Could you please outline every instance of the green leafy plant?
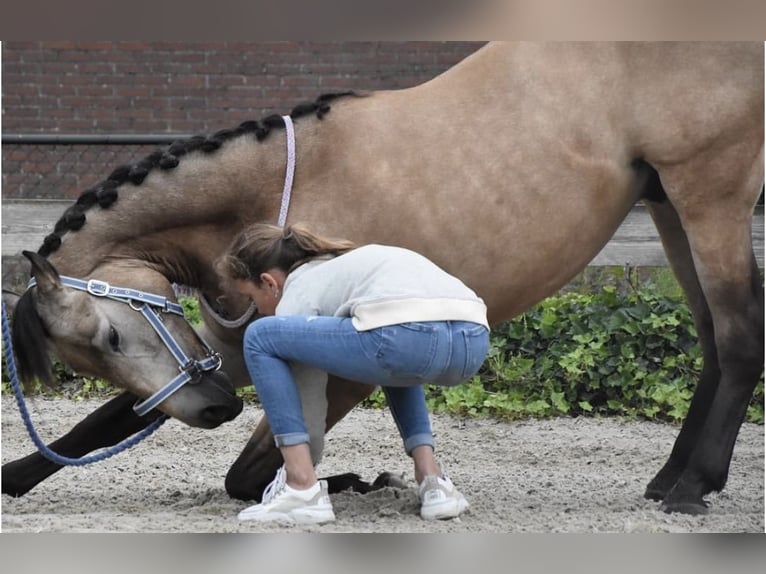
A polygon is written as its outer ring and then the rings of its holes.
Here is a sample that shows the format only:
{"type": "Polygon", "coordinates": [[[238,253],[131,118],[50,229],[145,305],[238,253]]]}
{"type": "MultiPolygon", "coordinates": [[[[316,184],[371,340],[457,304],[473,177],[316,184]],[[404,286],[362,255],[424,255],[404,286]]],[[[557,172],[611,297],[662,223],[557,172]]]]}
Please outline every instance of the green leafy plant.
{"type": "MultiPolygon", "coordinates": [[[[568,415],[621,416],[679,423],[685,418],[703,362],[695,328],[688,308],[680,298],[680,291],[665,272],[658,283],[646,278],[638,287],[632,274],[621,271],[605,281],[603,273],[598,279],[602,286],[596,289],[590,284],[585,291],[575,289],[547,299],[516,318],[493,329],[488,357],[478,375],[457,387],[426,386],[428,405],[433,411],[472,416],[491,416],[507,419],[568,415]]],[[[747,421],[764,423],[763,376],[748,407],[747,421]]],[[[374,407],[386,404],[381,392],[373,395],[363,404],[374,407]]]]}
{"type": "MultiPolygon", "coordinates": [[[[598,268],[562,294],[547,299],[516,318],[493,329],[488,357],[478,375],[457,387],[426,386],[427,402],[433,411],[469,416],[492,416],[505,419],[575,415],[598,416],[616,415],[678,423],[685,417],[702,365],[702,358],[691,316],[667,269],[640,281],[629,271],[617,270],[610,274],[598,268]]],[[[56,362],[56,379],[62,384],[56,389],[48,389],[38,384],[31,392],[62,394],[77,399],[113,394],[118,391],[104,380],[79,377],[56,362]]],[[[764,385],[762,376],[748,408],[747,421],[764,423],[764,385]]],[[[181,296],[180,301],[190,322],[198,324],[202,321],[196,298],[181,296]]],[[[383,408],[386,403],[384,394],[378,390],[361,404],[370,408],[383,408]]],[[[251,386],[237,391],[244,399],[258,400],[251,386]]],[[[10,392],[8,377],[3,365],[2,392],[10,392]]]]}
{"type": "Polygon", "coordinates": [[[184,310],[185,317],[190,324],[194,326],[200,325],[203,321],[199,307],[198,301],[196,297],[186,296],[181,296],[178,300],[184,310]]]}

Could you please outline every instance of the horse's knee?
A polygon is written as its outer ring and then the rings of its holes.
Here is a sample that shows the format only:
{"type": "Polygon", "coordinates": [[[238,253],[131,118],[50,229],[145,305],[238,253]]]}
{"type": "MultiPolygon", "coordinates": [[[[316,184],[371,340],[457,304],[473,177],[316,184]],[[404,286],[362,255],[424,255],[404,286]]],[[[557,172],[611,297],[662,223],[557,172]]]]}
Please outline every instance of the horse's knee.
{"type": "Polygon", "coordinates": [[[235,499],[248,501],[251,500],[260,500],[262,496],[265,485],[254,484],[252,479],[248,475],[245,468],[242,465],[238,466],[235,464],[228,471],[225,478],[225,490],[230,497],[235,499]]]}
{"type": "Polygon", "coordinates": [[[227,494],[233,498],[243,500],[260,500],[264,489],[273,479],[277,470],[283,462],[280,450],[274,445],[273,438],[266,423],[263,419],[241,453],[231,466],[225,478],[225,487],[227,494]]]}
{"type": "Polygon", "coordinates": [[[241,500],[253,500],[260,501],[266,486],[273,480],[277,470],[283,462],[280,452],[276,447],[261,456],[252,456],[252,453],[244,452],[230,468],[225,478],[225,490],[230,497],[241,500]]]}
{"type": "Polygon", "coordinates": [[[252,497],[246,492],[246,483],[243,482],[241,474],[235,471],[234,467],[231,467],[227,473],[225,479],[224,484],[226,492],[231,498],[242,500],[250,500],[252,497]]]}

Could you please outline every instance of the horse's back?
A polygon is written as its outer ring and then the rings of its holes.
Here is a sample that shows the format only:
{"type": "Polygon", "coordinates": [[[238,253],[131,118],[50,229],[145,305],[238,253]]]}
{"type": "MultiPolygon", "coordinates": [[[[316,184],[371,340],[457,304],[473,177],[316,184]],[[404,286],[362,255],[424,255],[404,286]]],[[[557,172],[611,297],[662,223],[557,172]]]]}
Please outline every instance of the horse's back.
{"type": "Polygon", "coordinates": [[[639,159],[661,168],[701,157],[703,151],[746,132],[743,127],[763,122],[763,47],[755,44],[595,43],[491,43],[439,77],[411,89],[375,92],[367,98],[339,101],[321,125],[297,125],[300,142],[315,138],[332,142],[333,161],[328,163],[326,145],[302,153],[302,173],[322,176],[296,180],[306,196],[322,197],[324,201],[296,204],[293,217],[311,221],[328,233],[342,233],[359,241],[394,242],[423,251],[447,269],[478,285],[496,317],[508,317],[559,288],[596,255],[643,192],[641,175],[634,167],[639,159]],[[495,241],[476,242],[478,229],[495,241]],[[461,245],[461,250],[444,250],[443,245],[461,245]]]}

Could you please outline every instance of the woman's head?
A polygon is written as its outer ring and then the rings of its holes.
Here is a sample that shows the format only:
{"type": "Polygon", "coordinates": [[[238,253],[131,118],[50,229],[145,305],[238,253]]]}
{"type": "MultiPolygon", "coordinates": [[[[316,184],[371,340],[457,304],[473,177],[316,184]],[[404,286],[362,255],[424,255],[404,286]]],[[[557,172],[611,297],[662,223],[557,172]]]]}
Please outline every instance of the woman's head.
{"type": "Polygon", "coordinates": [[[325,238],[315,234],[302,224],[291,225],[284,228],[269,223],[257,223],[246,228],[235,238],[225,254],[215,264],[220,275],[242,294],[247,296],[257,304],[261,314],[273,314],[280,299],[283,286],[288,274],[299,265],[317,257],[325,255],[336,255],[349,251],[355,247],[351,241],[325,238]]]}
{"type": "Polygon", "coordinates": [[[217,270],[223,277],[234,280],[250,280],[258,285],[262,282],[261,275],[271,270],[278,270],[286,274],[304,262],[323,255],[336,255],[352,250],[355,246],[351,241],[325,238],[312,233],[305,225],[299,224],[290,225],[283,228],[276,225],[265,223],[256,223],[243,230],[233,241],[226,252],[217,262],[217,270]]]}

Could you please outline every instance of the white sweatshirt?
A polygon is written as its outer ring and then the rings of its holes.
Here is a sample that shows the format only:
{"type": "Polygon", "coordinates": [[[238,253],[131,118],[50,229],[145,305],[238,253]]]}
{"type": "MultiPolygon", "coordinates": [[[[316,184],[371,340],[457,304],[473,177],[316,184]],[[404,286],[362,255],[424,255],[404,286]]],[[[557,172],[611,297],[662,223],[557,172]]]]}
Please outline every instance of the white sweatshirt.
{"type": "Polygon", "coordinates": [[[473,291],[423,256],[403,248],[373,244],[360,247],[334,258],[319,258],[300,266],[289,274],[284,285],[282,298],[276,309],[276,315],[307,315],[351,317],[356,330],[363,331],[388,325],[418,321],[440,321],[447,320],[472,322],[488,326],[486,305],[473,291]]]}

